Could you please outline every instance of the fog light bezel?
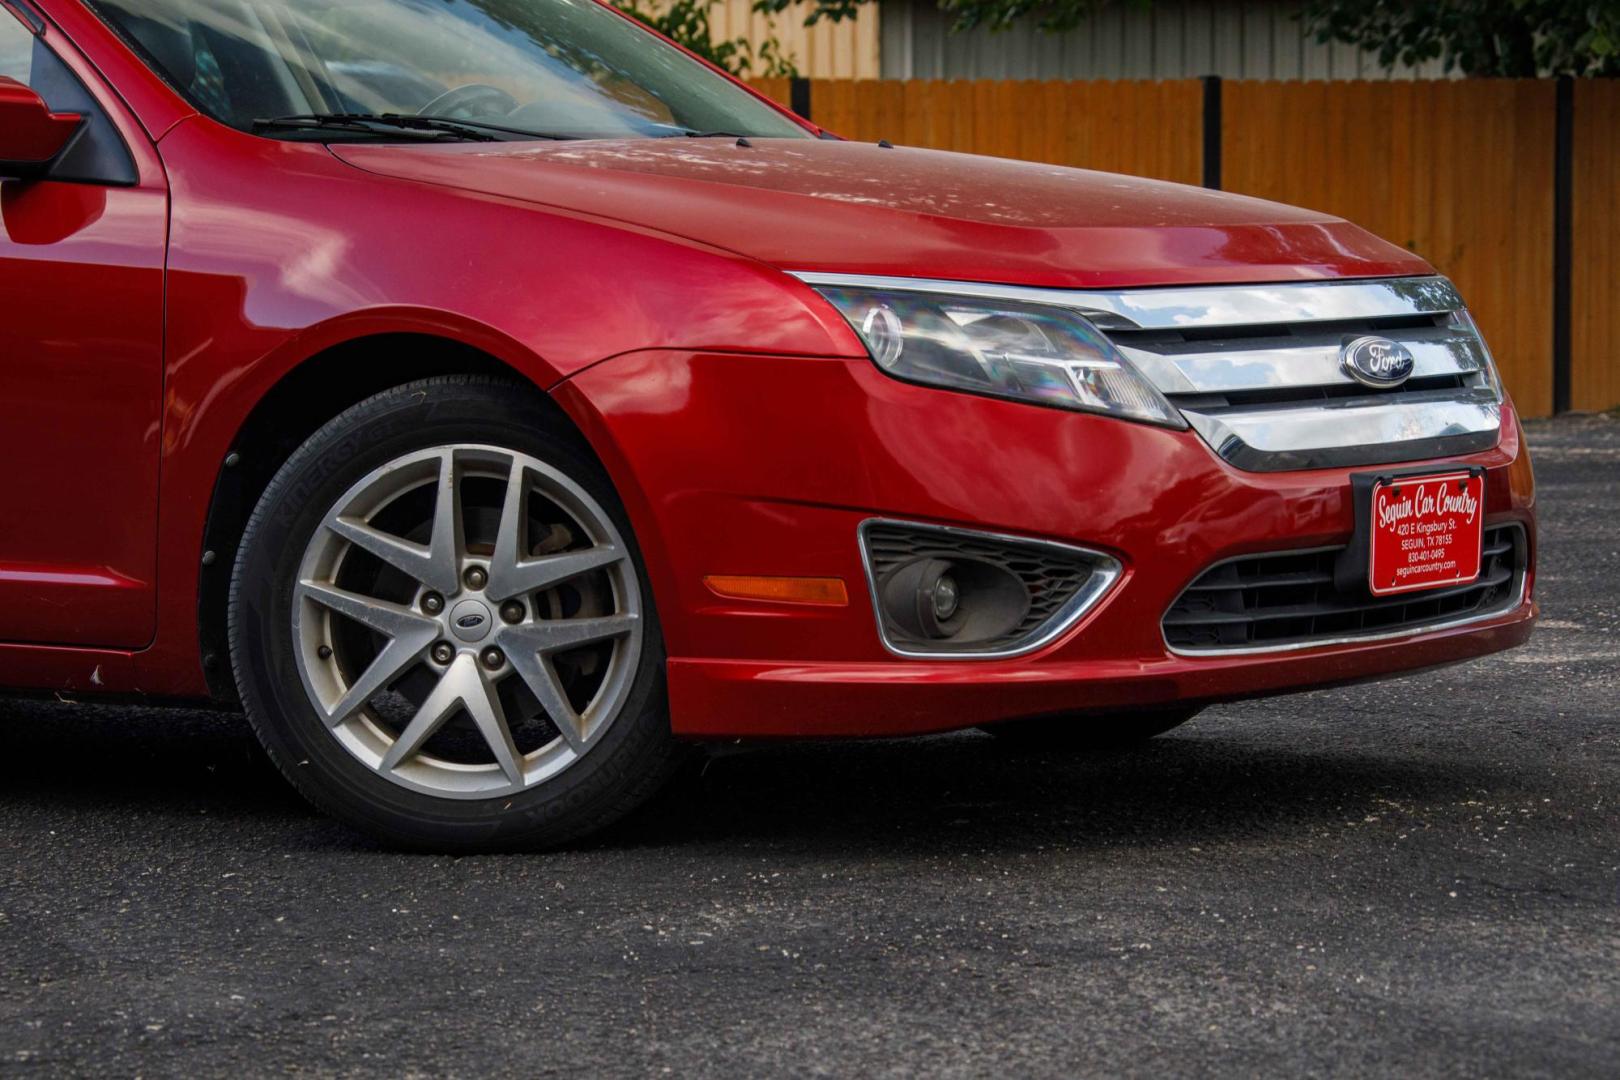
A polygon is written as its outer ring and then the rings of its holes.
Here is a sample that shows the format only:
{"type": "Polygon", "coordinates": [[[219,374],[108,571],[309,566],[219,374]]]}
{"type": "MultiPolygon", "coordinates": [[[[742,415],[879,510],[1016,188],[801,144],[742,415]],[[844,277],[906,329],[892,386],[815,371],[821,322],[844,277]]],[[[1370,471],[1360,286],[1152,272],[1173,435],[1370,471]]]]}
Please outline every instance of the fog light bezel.
{"type": "Polygon", "coordinates": [[[1111,594],[1124,575],[1123,562],[1112,554],[1084,546],[993,531],[875,516],[862,521],[856,532],[873,615],[881,643],[890,654],[909,659],[942,660],[994,660],[1024,656],[1047,647],[1061,638],[1111,594]],[[987,543],[1055,555],[1086,565],[1091,572],[1085,582],[1057,611],[1017,641],[1003,646],[980,649],[949,648],[947,639],[934,646],[920,641],[896,639],[886,621],[878,577],[874,568],[869,535],[871,530],[878,527],[934,534],[946,540],[987,543]]]}

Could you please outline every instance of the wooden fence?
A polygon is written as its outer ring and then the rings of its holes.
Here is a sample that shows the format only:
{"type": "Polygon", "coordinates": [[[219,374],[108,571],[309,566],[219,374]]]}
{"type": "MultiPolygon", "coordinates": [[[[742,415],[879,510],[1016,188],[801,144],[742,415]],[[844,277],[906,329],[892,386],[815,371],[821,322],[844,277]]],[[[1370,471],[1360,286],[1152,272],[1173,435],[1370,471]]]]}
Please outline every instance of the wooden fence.
{"type": "Polygon", "coordinates": [[[1574,85],[1571,258],[1571,296],[1572,408],[1586,410],[1608,409],[1620,403],[1620,80],[1581,81],[1574,85]]]}
{"type": "MultiPolygon", "coordinates": [[[[1202,176],[1202,80],[1153,82],[1099,81],[1091,82],[963,80],[803,80],[808,86],[811,118],[826,129],[852,139],[887,138],[896,143],[1114,171],[1198,185],[1202,176]]],[[[793,79],[756,79],[755,87],[783,105],[794,106],[793,79]]]]}
{"type": "Polygon", "coordinates": [[[802,80],[797,86],[784,79],[757,82],[758,89],[840,135],[1151,176],[1250,194],[1340,215],[1422,255],[1456,282],[1484,330],[1523,415],[1620,407],[1620,133],[1620,81],[1480,80],[1366,82],[1276,82],[1201,80],[1114,82],[802,80]]]}

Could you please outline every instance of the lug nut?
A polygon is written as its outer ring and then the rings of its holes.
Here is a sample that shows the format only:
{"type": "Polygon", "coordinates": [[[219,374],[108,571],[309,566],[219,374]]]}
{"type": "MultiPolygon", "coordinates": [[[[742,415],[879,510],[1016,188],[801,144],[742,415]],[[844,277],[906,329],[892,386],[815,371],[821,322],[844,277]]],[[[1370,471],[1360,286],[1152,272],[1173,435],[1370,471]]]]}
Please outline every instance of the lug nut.
{"type": "Polygon", "coordinates": [[[500,613],[503,620],[511,625],[522,621],[526,613],[524,606],[521,602],[512,599],[501,606],[500,613]]]}
{"type": "Polygon", "coordinates": [[[500,649],[493,647],[484,649],[481,655],[481,660],[485,667],[491,670],[497,670],[505,664],[505,657],[500,649]]]}
{"type": "Polygon", "coordinates": [[[454,649],[450,644],[442,642],[435,645],[432,650],[432,656],[435,661],[441,665],[450,663],[454,657],[454,649]]]}
{"type": "Polygon", "coordinates": [[[482,589],[487,583],[487,573],[482,567],[472,566],[464,573],[464,580],[467,586],[472,589],[482,589]]]}
{"type": "Polygon", "coordinates": [[[438,614],[444,609],[444,598],[436,592],[428,592],[421,598],[421,609],[428,614],[438,614]]]}

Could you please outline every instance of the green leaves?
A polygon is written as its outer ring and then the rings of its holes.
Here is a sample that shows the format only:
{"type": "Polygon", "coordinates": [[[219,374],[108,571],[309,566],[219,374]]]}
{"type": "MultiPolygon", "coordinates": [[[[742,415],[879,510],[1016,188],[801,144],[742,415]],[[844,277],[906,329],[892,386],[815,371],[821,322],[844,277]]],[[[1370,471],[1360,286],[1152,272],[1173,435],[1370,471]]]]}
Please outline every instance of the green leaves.
{"type": "MultiPolygon", "coordinates": [[[[798,74],[792,59],[783,53],[780,42],[773,36],[755,47],[746,36],[714,42],[709,13],[718,0],[669,0],[643,7],[639,0],[611,0],[616,7],[734,75],[762,77],[790,77],[798,74]]],[[[755,3],[755,10],[770,12],[767,0],[755,3]]],[[[853,5],[858,0],[840,0],[853,5]]]]}
{"type": "MultiPolygon", "coordinates": [[[[1299,16],[1318,42],[1340,41],[1355,44],[1370,52],[1386,67],[1441,60],[1446,71],[1473,76],[1535,77],[1539,75],[1620,76],[1620,0],[1301,0],[1299,16]]],[[[1109,4],[1148,8],[1152,0],[936,0],[939,9],[953,16],[953,30],[1000,29],[1032,20],[1042,32],[1074,31],[1109,4]]],[[[852,18],[866,0],[811,0],[805,23],[852,18]]],[[[774,14],[787,11],[796,0],[756,0],[754,10],[774,14]]]]}
{"type": "Polygon", "coordinates": [[[1445,70],[1475,77],[1598,76],[1620,76],[1620,0],[1303,0],[1300,19],[1319,42],[1338,41],[1355,44],[1375,54],[1385,67],[1441,59],[1445,70]]]}

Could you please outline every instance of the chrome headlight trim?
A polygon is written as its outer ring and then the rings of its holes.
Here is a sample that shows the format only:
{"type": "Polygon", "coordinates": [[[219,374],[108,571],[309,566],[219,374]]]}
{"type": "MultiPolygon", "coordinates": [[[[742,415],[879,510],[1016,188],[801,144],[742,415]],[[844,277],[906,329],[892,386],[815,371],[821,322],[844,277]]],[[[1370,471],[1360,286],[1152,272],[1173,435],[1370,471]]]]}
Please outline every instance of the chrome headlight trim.
{"type": "Polygon", "coordinates": [[[1284,321],[1311,322],[1350,317],[1443,314],[1461,309],[1464,304],[1450,281],[1439,275],[1403,278],[1300,281],[1273,284],[1148,286],[1109,290],[1084,290],[875,275],[789,271],[790,275],[809,285],[910,291],[1053,305],[1076,311],[1103,330],[1140,330],[1232,326],[1284,321]]]}

